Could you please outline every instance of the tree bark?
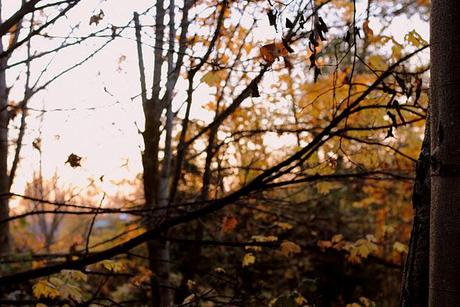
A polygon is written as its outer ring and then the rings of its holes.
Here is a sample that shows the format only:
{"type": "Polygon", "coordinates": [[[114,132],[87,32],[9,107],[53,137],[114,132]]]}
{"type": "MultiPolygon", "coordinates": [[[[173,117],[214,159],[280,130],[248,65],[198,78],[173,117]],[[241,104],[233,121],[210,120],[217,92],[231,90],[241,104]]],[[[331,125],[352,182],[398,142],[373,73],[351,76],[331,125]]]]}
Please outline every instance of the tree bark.
{"type": "MultiPolygon", "coordinates": [[[[6,82],[6,67],[7,57],[0,58],[0,194],[5,195],[8,193],[9,187],[9,178],[7,166],[8,150],[8,132],[9,116],[7,108],[8,102],[8,90],[6,82]]],[[[2,223],[0,226],[0,254],[7,254],[10,250],[10,232],[9,223],[2,223]]],[[[0,219],[3,220],[9,218],[9,197],[4,196],[0,198],[0,219]]],[[[3,52],[3,44],[0,39],[0,52],[3,52]]],[[[1,7],[2,4],[0,0],[0,17],[2,12],[1,7]]]]}
{"type": "Polygon", "coordinates": [[[431,154],[431,193],[430,250],[429,293],[429,306],[460,306],[460,259],[459,255],[460,245],[460,103],[460,62],[458,58],[460,54],[460,2],[456,0],[432,0],[431,27],[431,59],[432,63],[431,74],[431,154]]]}
{"type": "Polygon", "coordinates": [[[412,200],[414,211],[414,215],[413,226],[409,246],[409,251],[406,260],[403,273],[401,297],[401,307],[422,307],[428,305],[428,279],[429,257],[429,234],[431,190],[430,165],[430,128],[429,119],[427,119],[424,139],[420,155],[416,165],[416,176],[413,191],[413,196],[412,200]]]}
{"type": "MultiPolygon", "coordinates": [[[[164,1],[156,1],[155,32],[154,69],[153,75],[152,97],[147,100],[145,77],[145,69],[143,59],[141,36],[141,28],[138,13],[134,15],[139,63],[142,101],[145,121],[145,128],[142,134],[145,148],[142,154],[144,192],[146,208],[153,210],[167,203],[167,188],[169,178],[171,134],[172,124],[172,113],[170,109],[170,98],[159,99],[162,76],[162,67],[165,60],[163,56],[165,27],[164,22],[165,12],[164,1]],[[159,152],[160,148],[161,124],[161,116],[165,105],[165,101],[169,104],[167,108],[167,141],[165,147],[165,157],[162,172],[160,170],[159,152]]],[[[149,255],[149,267],[153,274],[151,279],[152,295],[151,305],[155,307],[163,307],[172,306],[173,296],[169,287],[170,263],[169,241],[147,241],[147,247],[149,255]]],[[[153,229],[159,221],[164,219],[165,211],[159,210],[148,215],[145,222],[147,230],[153,229]]],[[[172,55],[169,52],[168,63],[168,72],[171,73],[172,55]]],[[[168,95],[172,96],[171,84],[168,80],[168,95]]],[[[174,14],[174,1],[170,0],[170,7],[174,14]]],[[[170,21],[174,23],[174,15],[170,21]]]]}

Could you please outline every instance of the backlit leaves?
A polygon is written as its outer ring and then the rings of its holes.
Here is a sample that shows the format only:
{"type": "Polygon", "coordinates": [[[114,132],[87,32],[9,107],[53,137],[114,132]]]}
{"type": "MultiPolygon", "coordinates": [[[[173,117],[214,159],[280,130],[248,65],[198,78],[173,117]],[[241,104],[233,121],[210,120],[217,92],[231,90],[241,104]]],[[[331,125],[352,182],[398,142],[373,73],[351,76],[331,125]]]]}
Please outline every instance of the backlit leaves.
{"type": "Polygon", "coordinates": [[[242,262],[242,267],[245,267],[250,266],[254,264],[256,259],[254,255],[252,253],[248,253],[244,255],[242,262]]]}
{"type": "Polygon", "coordinates": [[[104,268],[112,272],[120,272],[122,271],[124,267],[122,263],[117,261],[109,260],[105,260],[100,262],[104,268]]]}
{"type": "Polygon", "coordinates": [[[418,48],[419,48],[428,44],[421,36],[420,34],[419,34],[414,30],[411,31],[405,35],[405,40],[415,47],[418,48]]]}
{"type": "Polygon", "coordinates": [[[292,256],[290,255],[296,254],[301,252],[301,247],[295,243],[290,241],[283,241],[280,246],[280,250],[283,255],[287,257],[292,256]]]}
{"type": "Polygon", "coordinates": [[[274,225],[275,225],[281,229],[284,230],[289,230],[293,228],[294,227],[290,224],[285,222],[275,222],[274,225]]]}
{"type": "Polygon", "coordinates": [[[269,64],[271,64],[280,57],[284,57],[288,55],[289,53],[288,49],[286,48],[285,44],[281,43],[270,43],[272,44],[267,44],[261,47],[260,49],[260,53],[263,59],[269,64]]]}
{"type": "Polygon", "coordinates": [[[209,86],[212,87],[216,87],[220,85],[222,81],[223,80],[224,80],[226,76],[226,72],[223,70],[212,70],[208,72],[201,78],[201,81],[205,83],[209,86]]]}
{"type": "Polygon", "coordinates": [[[33,293],[36,298],[49,298],[53,299],[59,297],[63,299],[71,299],[81,303],[82,299],[82,290],[76,282],[83,282],[87,281],[87,276],[83,272],[74,270],[64,270],[56,276],[53,276],[47,279],[43,279],[34,284],[33,289],[33,293]]]}
{"type": "Polygon", "coordinates": [[[408,253],[408,247],[407,245],[400,242],[396,242],[393,244],[393,248],[396,252],[401,253],[408,253]]]}
{"type": "Polygon", "coordinates": [[[34,296],[38,298],[42,297],[49,298],[55,298],[59,296],[59,290],[58,290],[56,285],[53,284],[47,280],[39,280],[38,282],[34,284],[33,288],[33,292],[34,296]]]}

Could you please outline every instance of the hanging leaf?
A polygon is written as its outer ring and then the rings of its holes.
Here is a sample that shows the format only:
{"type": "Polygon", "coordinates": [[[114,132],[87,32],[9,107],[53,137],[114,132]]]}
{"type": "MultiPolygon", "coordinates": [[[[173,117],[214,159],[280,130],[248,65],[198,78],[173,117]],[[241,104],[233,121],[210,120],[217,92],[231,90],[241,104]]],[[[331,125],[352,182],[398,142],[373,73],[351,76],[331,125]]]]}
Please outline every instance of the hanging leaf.
{"type": "Polygon", "coordinates": [[[387,138],[394,137],[393,131],[393,127],[390,127],[387,132],[387,134],[385,138],[385,139],[387,138]]]}
{"type": "Polygon", "coordinates": [[[259,88],[258,90],[258,85],[256,83],[252,83],[251,86],[251,97],[255,98],[260,97],[259,88]]]}
{"type": "Polygon", "coordinates": [[[397,126],[397,123],[396,116],[389,111],[388,110],[387,114],[390,118],[392,122],[393,127],[394,126],[397,126]]]}
{"type": "Polygon", "coordinates": [[[317,32],[319,36],[321,41],[326,41],[325,35],[324,35],[322,31],[317,31],[317,32]]]}
{"type": "Polygon", "coordinates": [[[420,99],[422,88],[422,84],[423,84],[422,80],[417,78],[415,81],[416,90],[415,91],[415,98],[413,104],[416,105],[417,105],[419,99],[420,99]]]}
{"type": "Polygon", "coordinates": [[[306,23],[305,19],[303,15],[302,14],[299,20],[299,25],[302,30],[304,28],[304,24],[306,23]]]}
{"type": "Polygon", "coordinates": [[[351,35],[350,31],[347,31],[345,37],[344,36],[344,40],[349,46],[350,44],[351,35]]]}
{"type": "Polygon", "coordinates": [[[90,27],[93,23],[97,26],[102,19],[103,19],[105,15],[103,11],[101,9],[100,12],[96,15],[91,16],[90,19],[89,23],[90,27]]]}
{"type": "MultiPolygon", "coordinates": [[[[315,33],[316,32],[312,31],[309,36],[309,43],[315,47],[318,47],[319,45],[319,44],[316,40],[315,33]]],[[[313,47],[313,50],[312,49],[310,45],[309,47],[311,51],[312,50],[313,51],[314,49],[313,47]]]]}
{"type": "Polygon", "coordinates": [[[322,32],[326,33],[328,32],[328,28],[326,24],[322,18],[323,17],[319,17],[319,21],[320,29],[322,32]]]}
{"type": "Polygon", "coordinates": [[[405,93],[407,92],[407,88],[405,82],[402,78],[397,75],[394,75],[394,77],[398,84],[401,88],[404,94],[405,93]]]}
{"type": "Polygon", "coordinates": [[[81,157],[73,153],[71,153],[68,157],[67,161],[64,164],[69,163],[70,166],[74,168],[79,167],[81,167],[81,157]]]}
{"type": "Polygon", "coordinates": [[[395,108],[402,123],[405,124],[406,122],[403,116],[401,111],[399,102],[397,100],[393,100],[392,105],[393,108],[395,108]]]}
{"type": "Polygon", "coordinates": [[[274,14],[273,10],[269,10],[267,14],[269,21],[270,26],[275,26],[276,24],[276,19],[277,13],[275,12],[274,14]]]}
{"type": "Polygon", "coordinates": [[[40,152],[41,150],[41,138],[39,137],[35,139],[34,140],[32,143],[33,148],[34,148],[40,152]]]}
{"type": "Polygon", "coordinates": [[[310,62],[310,67],[309,67],[310,69],[314,67],[316,67],[316,53],[312,53],[309,58],[310,62]]]}
{"type": "Polygon", "coordinates": [[[117,33],[118,27],[117,27],[113,25],[111,27],[111,37],[114,39],[117,35],[117,33]]]}
{"type": "Polygon", "coordinates": [[[201,81],[205,83],[209,86],[212,87],[216,87],[220,85],[222,80],[224,80],[226,76],[226,74],[224,70],[211,70],[204,75],[202,76],[201,81]]]}
{"type": "Polygon", "coordinates": [[[321,75],[321,71],[319,67],[316,66],[314,72],[314,82],[316,83],[318,79],[319,75],[321,75]]]}
{"type": "Polygon", "coordinates": [[[369,20],[365,20],[367,21],[364,21],[363,26],[363,30],[365,34],[366,37],[372,37],[374,36],[374,32],[373,31],[369,26],[369,20]]]}
{"type": "Polygon", "coordinates": [[[287,56],[289,53],[283,43],[273,43],[262,46],[260,49],[260,52],[263,59],[269,64],[271,64],[277,59],[281,56],[282,57],[287,56]]]}

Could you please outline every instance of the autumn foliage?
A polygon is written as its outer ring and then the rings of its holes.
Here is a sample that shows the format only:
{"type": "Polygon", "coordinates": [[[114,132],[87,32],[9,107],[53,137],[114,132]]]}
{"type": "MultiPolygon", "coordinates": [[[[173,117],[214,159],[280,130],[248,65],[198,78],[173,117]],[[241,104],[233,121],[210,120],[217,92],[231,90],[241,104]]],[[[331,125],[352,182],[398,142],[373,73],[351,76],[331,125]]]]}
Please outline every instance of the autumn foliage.
{"type": "MultiPolygon", "coordinates": [[[[80,139],[58,127],[50,129],[46,118],[25,116],[41,107],[42,99],[32,100],[28,107],[12,97],[6,110],[10,113],[10,143],[29,142],[32,146],[17,152],[18,161],[34,161],[32,171],[18,167],[20,181],[6,192],[11,210],[1,217],[0,223],[9,225],[11,248],[0,256],[0,304],[25,301],[40,307],[57,305],[188,306],[398,306],[402,269],[407,255],[413,216],[412,195],[416,163],[420,150],[428,107],[428,43],[422,28],[393,29],[390,19],[419,20],[419,28],[426,25],[429,1],[402,1],[401,7],[390,0],[367,1],[324,0],[316,1],[160,0],[132,7],[121,25],[116,3],[95,5],[91,10],[82,5],[85,23],[76,22],[65,40],[50,30],[63,31],[60,23],[53,23],[37,39],[73,46],[94,38],[116,46],[83,44],[78,50],[91,50],[91,55],[76,63],[104,81],[116,73],[113,83],[102,81],[99,89],[81,89],[73,94],[79,103],[108,99],[96,107],[44,109],[43,114],[55,112],[83,112],[84,118],[96,113],[102,126],[80,139]],[[99,133],[117,145],[101,154],[99,146],[82,144],[99,133]],[[58,133],[69,146],[64,154],[52,152],[51,142],[59,143],[58,133]],[[99,66],[111,55],[115,68],[108,73],[99,66]],[[19,138],[21,131],[28,131],[25,140],[19,138]],[[25,130],[27,118],[34,130],[25,130]],[[94,97],[88,100],[87,91],[94,91],[94,97]]],[[[28,62],[64,52],[38,43],[36,54],[24,41],[8,60],[20,63],[3,69],[14,79],[41,78],[42,72],[28,62]]],[[[58,7],[43,7],[36,13],[25,11],[20,21],[34,33],[58,7]]],[[[75,131],[89,131],[79,121],[63,119],[75,131]]],[[[3,34],[13,46],[18,40],[10,29],[3,34]]]]}

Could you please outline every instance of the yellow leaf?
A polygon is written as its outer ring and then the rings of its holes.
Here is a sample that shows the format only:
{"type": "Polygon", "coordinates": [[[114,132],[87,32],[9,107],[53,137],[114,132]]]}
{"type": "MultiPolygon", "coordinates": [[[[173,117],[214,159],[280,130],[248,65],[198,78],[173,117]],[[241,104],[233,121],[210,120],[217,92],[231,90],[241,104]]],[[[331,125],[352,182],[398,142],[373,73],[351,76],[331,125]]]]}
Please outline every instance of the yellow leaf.
{"type": "Polygon", "coordinates": [[[248,245],[250,246],[245,246],[245,250],[249,251],[253,251],[258,252],[262,251],[262,247],[260,246],[256,246],[248,245]]]}
{"type": "Polygon", "coordinates": [[[76,286],[70,284],[66,284],[62,286],[61,286],[59,290],[60,296],[61,297],[65,299],[72,298],[76,301],[81,303],[82,297],[81,289],[76,286]]]}
{"type": "Polygon", "coordinates": [[[281,243],[280,250],[281,248],[281,253],[286,256],[290,256],[292,254],[300,253],[301,251],[301,247],[293,242],[289,241],[284,241],[281,243]]]}
{"type": "Polygon", "coordinates": [[[399,60],[401,57],[402,49],[402,45],[398,43],[395,43],[392,47],[392,58],[395,60],[399,60]]]}
{"type": "Polygon", "coordinates": [[[123,264],[112,260],[105,260],[101,262],[101,263],[105,269],[106,269],[113,272],[118,272],[122,271],[123,267],[123,264]]]}
{"type": "Polygon", "coordinates": [[[343,240],[344,236],[343,238],[343,235],[339,234],[337,234],[333,236],[332,239],[331,238],[332,243],[337,243],[343,240]]]}
{"type": "Polygon", "coordinates": [[[54,285],[47,280],[39,280],[38,282],[34,284],[33,289],[33,293],[36,298],[40,298],[41,296],[45,297],[54,298],[58,297],[59,293],[59,292],[55,285],[54,285]]]}
{"type": "Polygon", "coordinates": [[[283,230],[289,230],[293,228],[294,227],[290,224],[285,222],[275,222],[274,224],[283,230]]]}
{"type": "Polygon", "coordinates": [[[215,86],[215,87],[219,86],[221,82],[226,76],[225,71],[223,70],[212,70],[208,72],[201,78],[201,81],[205,83],[209,86],[211,87],[215,86]]]}
{"type": "Polygon", "coordinates": [[[337,184],[332,182],[324,181],[326,182],[320,182],[316,184],[316,188],[318,192],[318,193],[323,194],[327,194],[332,190],[336,188],[337,188],[337,184]]]}
{"type": "Polygon", "coordinates": [[[393,244],[393,248],[396,252],[401,253],[408,253],[408,246],[400,242],[396,242],[393,244]]]}
{"type": "Polygon", "coordinates": [[[243,48],[246,52],[248,54],[250,53],[252,49],[252,45],[248,43],[245,43],[243,46],[243,48]]]}
{"type": "Polygon", "coordinates": [[[385,70],[387,66],[382,57],[378,55],[372,55],[368,57],[368,61],[370,65],[373,69],[383,71],[385,70]]]}
{"type": "Polygon", "coordinates": [[[63,270],[62,269],[61,274],[65,279],[68,279],[78,281],[87,281],[87,275],[84,273],[80,271],[76,270],[63,270]]]}
{"type": "Polygon", "coordinates": [[[421,36],[422,35],[418,34],[414,29],[407,34],[405,36],[405,40],[414,46],[418,48],[428,44],[421,36]]]}
{"type": "Polygon", "coordinates": [[[258,242],[273,242],[278,240],[279,239],[275,236],[265,236],[255,235],[251,237],[253,241],[258,242]]]}
{"type": "Polygon", "coordinates": [[[255,256],[251,253],[246,253],[243,258],[242,265],[244,267],[249,266],[255,263],[255,256]]]}
{"type": "Polygon", "coordinates": [[[304,306],[308,301],[300,294],[298,294],[298,295],[295,299],[296,304],[300,306],[304,306]]]}

